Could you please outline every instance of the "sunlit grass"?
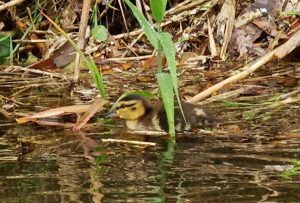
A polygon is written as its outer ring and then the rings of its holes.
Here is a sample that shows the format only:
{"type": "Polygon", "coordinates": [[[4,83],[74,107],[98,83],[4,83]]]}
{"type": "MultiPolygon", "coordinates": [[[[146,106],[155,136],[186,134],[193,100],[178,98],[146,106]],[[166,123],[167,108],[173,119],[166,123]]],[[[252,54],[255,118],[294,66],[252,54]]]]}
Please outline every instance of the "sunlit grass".
{"type": "Polygon", "coordinates": [[[293,161],[292,162],[293,166],[289,169],[285,170],[282,174],[283,177],[287,179],[291,179],[293,176],[300,175],[300,162],[299,160],[295,160],[293,161]]]}

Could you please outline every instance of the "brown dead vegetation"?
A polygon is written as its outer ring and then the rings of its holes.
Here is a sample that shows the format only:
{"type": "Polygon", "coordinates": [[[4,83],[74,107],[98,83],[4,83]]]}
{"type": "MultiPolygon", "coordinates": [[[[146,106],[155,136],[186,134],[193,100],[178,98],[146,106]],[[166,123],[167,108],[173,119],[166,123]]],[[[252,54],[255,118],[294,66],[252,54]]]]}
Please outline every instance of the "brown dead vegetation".
{"type": "MultiPolygon", "coordinates": [[[[190,102],[195,103],[205,99],[202,103],[217,101],[228,100],[255,102],[259,99],[267,100],[279,95],[277,102],[260,108],[273,108],[279,105],[299,105],[299,88],[300,68],[295,60],[299,55],[300,34],[299,27],[299,18],[295,15],[282,15],[282,12],[287,12],[299,10],[300,5],[299,1],[286,0],[282,1],[268,1],[256,0],[255,2],[230,0],[187,0],[183,1],[169,1],[165,20],[161,25],[162,29],[171,33],[176,47],[179,77],[181,81],[181,96],[190,102]]],[[[114,98],[127,90],[148,89],[157,91],[153,75],[157,63],[154,50],[148,43],[129,10],[122,1],[110,1],[115,10],[103,1],[98,1],[100,23],[106,26],[111,34],[105,43],[100,43],[92,39],[87,31],[91,23],[91,6],[94,2],[86,0],[81,3],[76,1],[58,1],[54,4],[48,0],[46,4],[36,4],[32,2],[25,12],[23,1],[12,1],[0,5],[0,11],[12,19],[2,18],[0,20],[4,26],[0,32],[12,32],[10,24],[17,25],[17,32],[24,32],[33,21],[30,14],[37,8],[46,13],[51,19],[55,19],[65,31],[77,40],[78,46],[88,53],[92,54],[96,63],[105,75],[105,82],[110,98],[114,98]]],[[[14,42],[20,45],[13,65],[2,67],[0,71],[1,79],[0,90],[4,103],[11,102],[17,104],[23,97],[22,93],[33,87],[41,86],[45,87],[55,81],[55,85],[77,94],[84,89],[91,89],[88,73],[82,66],[80,71],[79,57],[75,55],[75,51],[70,45],[49,23],[46,19],[42,18],[40,22],[36,23],[25,39],[15,37],[14,42]],[[32,63],[29,59],[32,54],[38,58],[32,63]],[[21,60],[25,61],[26,67],[21,67],[21,60]],[[74,90],[72,81],[77,82],[74,90]],[[10,91],[2,90],[9,87],[10,91]],[[66,68],[69,63],[70,70],[66,68]]],[[[141,1],[140,8],[151,22],[147,4],[141,1]]],[[[97,94],[93,87],[93,94],[92,98],[97,94]]],[[[6,111],[11,111],[2,107],[6,111]]]]}

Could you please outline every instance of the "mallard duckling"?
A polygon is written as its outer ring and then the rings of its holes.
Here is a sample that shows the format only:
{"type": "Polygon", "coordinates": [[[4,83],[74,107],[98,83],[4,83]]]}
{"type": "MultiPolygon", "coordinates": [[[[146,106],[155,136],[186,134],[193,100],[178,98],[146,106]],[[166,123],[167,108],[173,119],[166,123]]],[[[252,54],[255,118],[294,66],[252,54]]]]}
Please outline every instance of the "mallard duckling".
{"type": "MultiPolygon", "coordinates": [[[[126,125],[130,130],[139,131],[145,130],[154,131],[168,131],[168,125],[167,118],[162,102],[158,102],[154,104],[145,98],[138,95],[129,95],[118,102],[116,112],[118,116],[126,121],[126,125]]],[[[175,125],[176,131],[190,131],[196,128],[202,128],[206,126],[213,126],[213,119],[209,116],[207,112],[199,106],[188,103],[182,101],[181,103],[185,115],[186,121],[185,122],[180,110],[179,107],[175,107],[175,125]]]]}

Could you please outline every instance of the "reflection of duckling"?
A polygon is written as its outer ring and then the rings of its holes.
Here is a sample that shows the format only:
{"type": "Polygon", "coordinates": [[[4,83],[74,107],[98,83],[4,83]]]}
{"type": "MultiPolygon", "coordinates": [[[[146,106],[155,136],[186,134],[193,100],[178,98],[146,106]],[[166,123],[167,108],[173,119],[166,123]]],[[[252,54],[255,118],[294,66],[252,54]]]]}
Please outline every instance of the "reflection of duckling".
{"type": "MultiPolygon", "coordinates": [[[[137,131],[142,130],[168,131],[168,126],[167,117],[162,103],[160,102],[153,104],[148,100],[138,95],[128,95],[120,101],[117,105],[117,110],[116,112],[120,118],[126,120],[126,125],[129,129],[137,131]]],[[[175,107],[175,125],[176,131],[189,131],[195,128],[202,128],[206,126],[212,126],[213,122],[212,118],[201,108],[199,106],[188,103],[181,101],[186,120],[186,124],[179,108],[180,107],[175,107]]]]}

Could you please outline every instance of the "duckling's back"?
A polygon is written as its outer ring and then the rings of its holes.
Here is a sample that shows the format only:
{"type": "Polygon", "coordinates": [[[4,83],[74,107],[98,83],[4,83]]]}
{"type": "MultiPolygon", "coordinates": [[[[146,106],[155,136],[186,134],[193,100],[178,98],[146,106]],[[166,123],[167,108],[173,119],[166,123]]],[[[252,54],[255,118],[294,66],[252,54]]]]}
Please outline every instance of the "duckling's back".
{"type": "MultiPolygon", "coordinates": [[[[211,127],[214,123],[214,120],[211,115],[200,106],[189,103],[182,101],[181,102],[182,108],[185,116],[185,120],[178,105],[175,108],[175,130],[178,131],[190,131],[197,128],[211,127]]],[[[160,108],[162,109],[158,112],[158,116],[160,119],[160,125],[163,130],[168,131],[168,126],[167,117],[164,108],[160,108]]]]}

